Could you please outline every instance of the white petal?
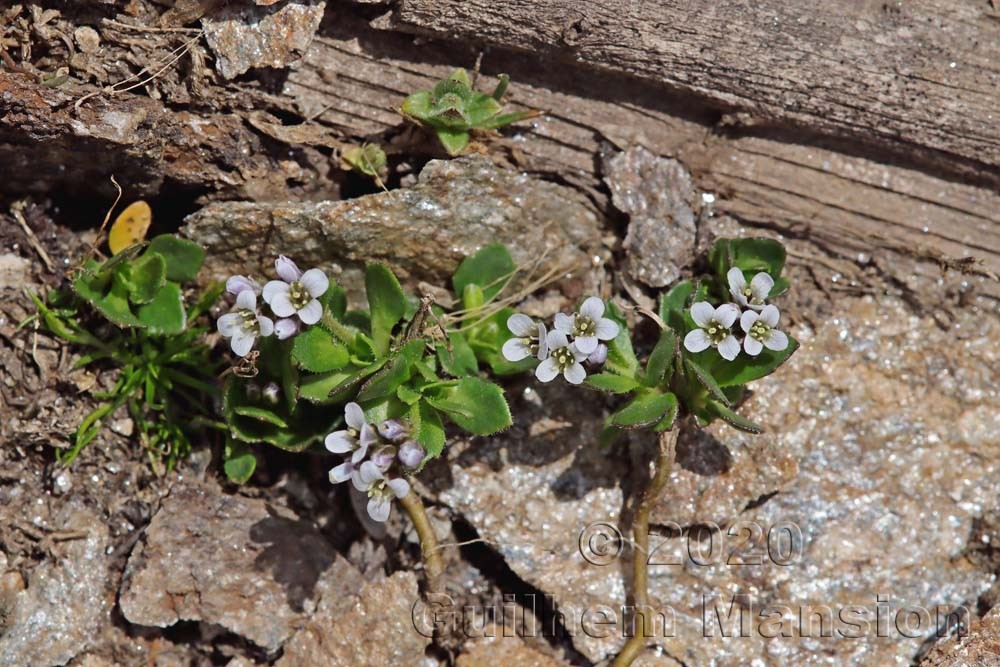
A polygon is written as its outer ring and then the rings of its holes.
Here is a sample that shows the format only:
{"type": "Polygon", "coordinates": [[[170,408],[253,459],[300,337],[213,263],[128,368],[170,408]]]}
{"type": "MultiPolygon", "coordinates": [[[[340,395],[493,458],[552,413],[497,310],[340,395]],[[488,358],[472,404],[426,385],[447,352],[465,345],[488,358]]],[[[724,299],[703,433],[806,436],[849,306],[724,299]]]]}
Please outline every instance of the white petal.
{"type": "Polygon", "coordinates": [[[327,290],[329,286],[329,282],[328,278],[323,271],[317,268],[313,268],[305,272],[302,276],[299,281],[306,290],[312,297],[317,298],[324,294],[327,290]]]}
{"type": "Polygon", "coordinates": [[[237,295],[236,302],[236,308],[240,309],[244,309],[252,311],[256,311],[256,293],[251,290],[244,290],[237,295]]]}
{"type": "Polygon", "coordinates": [[[277,280],[267,282],[262,291],[263,300],[270,305],[277,294],[283,294],[287,295],[289,288],[289,284],[279,280],[277,280]]]}
{"type": "Polygon", "coordinates": [[[532,355],[529,348],[522,338],[512,338],[505,342],[502,348],[502,353],[505,359],[512,362],[520,361],[532,355]]]}
{"type": "Polygon", "coordinates": [[[266,337],[271,336],[274,331],[274,324],[272,320],[265,316],[258,316],[259,335],[262,337],[266,337]]]}
{"type": "Polygon", "coordinates": [[[727,278],[731,293],[742,293],[746,287],[746,281],[742,270],[736,267],[732,267],[727,273],[727,278]]]}
{"type": "Polygon", "coordinates": [[[298,332],[298,324],[294,319],[288,318],[283,318],[274,323],[274,330],[275,334],[279,340],[284,340],[292,336],[298,332]]]}
{"type": "Polygon", "coordinates": [[[303,323],[309,325],[316,324],[321,319],[323,312],[323,306],[317,299],[313,299],[304,307],[298,311],[298,315],[303,323]]]}
{"type": "Polygon", "coordinates": [[[554,326],[556,330],[568,335],[573,333],[575,326],[575,316],[567,315],[563,313],[556,313],[554,320],[554,326]]]}
{"type": "Polygon", "coordinates": [[[387,498],[374,497],[369,500],[367,507],[367,512],[372,520],[378,522],[385,522],[390,514],[391,504],[387,498]]]}
{"type": "Polygon", "coordinates": [[[333,453],[341,454],[353,451],[356,441],[347,430],[341,430],[327,435],[324,441],[325,446],[327,450],[333,453]]]}
{"type": "Polygon", "coordinates": [[[691,315],[695,323],[700,327],[706,326],[711,321],[715,314],[715,309],[708,301],[702,301],[692,305],[691,310],[691,315]]]}
{"type": "Polygon", "coordinates": [[[361,480],[369,484],[373,482],[384,478],[384,477],[380,469],[371,461],[365,461],[360,467],[360,474],[361,480]]]}
{"type": "Polygon", "coordinates": [[[596,322],[603,317],[605,309],[605,305],[603,300],[596,296],[592,296],[585,300],[579,310],[580,315],[587,317],[596,322]]]}
{"type": "Polygon", "coordinates": [[[580,384],[586,379],[586,372],[581,363],[576,362],[569,366],[568,366],[564,372],[564,376],[567,381],[572,384],[580,384]]]}
{"type": "Polygon", "coordinates": [[[773,305],[767,305],[760,311],[760,320],[771,327],[777,326],[779,319],[779,311],[777,307],[773,305]]]}
{"type": "Polygon", "coordinates": [[[410,484],[405,479],[399,478],[394,479],[387,480],[387,485],[393,492],[397,498],[404,498],[410,493],[410,484]]]}
{"type": "Polygon", "coordinates": [[[559,372],[559,367],[553,358],[547,358],[538,365],[535,370],[536,378],[542,382],[550,382],[558,376],[559,372]]]}
{"type": "Polygon", "coordinates": [[[620,327],[615,321],[607,318],[602,318],[596,321],[597,323],[595,332],[598,339],[603,340],[612,340],[618,335],[620,327]]]}
{"type": "Polygon", "coordinates": [[[579,349],[575,341],[574,343],[570,344],[569,348],[573,355],[576,361],[581,361],[585,360],[592,354],[596,352],[597,348],[601,347],[601,344],[598,344],[594,351],[590,353],[586,353],[579,349]]]}
{"type": "Polygon", "coordinates": [[[579,336],[574,339],[574,344],[579,351],[585,353],[585,356],[589,356],[596,349],[599,342],[597,336],[579,336]]]}
{"type": "Polygon", "coordinates": [[[764,340],[763,344],[769,349],[775,351],[781,351],[786,349],[789,343],[787,335],[783,332],[773,329],[769,332],[769,336],[764,340]]]}
{"type": "Polygon", "coordinates": [[[354,468],[352,464],[348,462],[344,462],[329,471],[329,480],[331,484],[338,484],[346,481],[350,479],[354,468]]]}
{"type": "Polygon", "coordinates": [[[761,315],[753,310],[749,310],[743,312],[740,318],[740,325],[744,332],[749,332],[753,325],[761,315]]]}
{"type": "Polygon", "coordinates": [[[538,348],[537,358],[542,361],[548,357],[549,351],[547,340],[547,333],[545,325],[542,323],[538,323],[537,327],[538,337],[538,348]]]}
{"type": "Polygon", "coordinates": [[[747,353],[752,356],[757,356],[763,349],[762,343],[756,339],[750,336],[746,336],[744,339],[744,348],[747,353]]]}
{"type": "Polygon", "coordinates": [[[231,347],[234,353],[242,357],[247,355],[253,347],[256,337],[257,336],[242,329],[239,332],[238,330],[231,340],[231,347]]]}
{"type": "Polygon", "coordinates": [[[363,410],[357,402],[350,402],[345,405],[345,421],[349,427],[360,432],[367,423],[363,410]]]}
{"type": "MultiPolygon", "coordinates": [[[[368,443],[359,441],[357,448],[353,452],[350,459],[352,464],[357,465],[363,465],[362,462],[367,454],[369,447],[368,443]]],[[[366,480],[370,482],[372,480],[366,480]]]]}
{"type": "Polygon", "coordinates": [[[521,337],[528,337],[534,335],[536,331],[536,326],[533,320],[525,314],[516,313],[508,318],[507,325],[508,329],[515,335],[521,337]]]}
{"type": "Polygon", "coordinates": [[[739,355],[740,349],[739,341],[732,335],[728,335],[717,347],[719,353],[725,360],[732,361],[739,355]]]}
{"type": "Polygon", "coordinates": [[[755,275],[751,281],[750,286],[751,292],[754,297],[759,300],[763,300],[768,297],[774,285],[774,280],[768,273],[760,272],[755,275]]]}
{"type": "Polygon", "coordinates": [[[296,281],[302,276],[302,272],[293,261],[281,254],[275,262],[276,271],[281,279],[289,283],[296,281]]]}
{"type": "Polygon", "coordinates": [[[357,490],[363,493],[367,493],[369,487],[369,483],[365,482],[362,478],[360,472],[355,468],[351,475],[351,479],[352,483],[357,490]]]}
{"type": "Polygon", "coordinates": [[[231,312],[220,317],[217,322],[217,326],[219,331],[222,336],[229,338],[235,335],[242,327],[243,318],[241,314],[236,312],[231,312]]]}
{"type": "Polygon", "coordinates": [[[272,299],[269,303],[274,314],[280,318],[290,317],[296,313],[295,309],[290,300],[287,291],[283,293],[280,292],[274,295],[272,299]]]}
{"type": "Polygon", "coordinates": [[[359,441],[363,447],[367,448],[369,446],[380,442],[379,435],[375,426],[371,424],[365,424],[361,427],[360,432],[359,441]]]}
{"type": "Polygon", "coordinates": [[[715,309],[714,319],[727,328],[731,327],[740,315],[740,310],[735,304],[723,304],[715,309]]]}
{"type": "Polygon", "coordinates": [[[568,341],[567,334],[560,330],[553,330],[548,332],[546,338],[547,346],[550,352],[556,349],[568,346],[568,341]]]}
{"type": "Polygon", "coordinates": [[[689,351],[695,353],[703,351],[707,349],[711,346],[711,340],[706,332],[701,329],[694,329],[685,336],[684,341],[684,347],[689,351]]]}

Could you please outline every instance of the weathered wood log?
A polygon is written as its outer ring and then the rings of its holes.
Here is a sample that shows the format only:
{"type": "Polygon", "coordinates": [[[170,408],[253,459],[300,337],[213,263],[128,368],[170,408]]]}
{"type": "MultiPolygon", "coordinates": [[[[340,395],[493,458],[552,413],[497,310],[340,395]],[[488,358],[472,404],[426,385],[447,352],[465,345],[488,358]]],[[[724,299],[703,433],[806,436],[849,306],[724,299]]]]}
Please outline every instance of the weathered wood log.
{"type": "Polygon", "coordinates": [[[750,3],[699,1],[644,2],[629,0],[583,3],[576,0],[401,0],[390,21],[393,28],[528,51],[551,67],[560,61],[634,76],[673,93],[684,93],[731,114],[736,123],[790,125],[843,138],[855,145],[867,143],[898,157],[996,184],[1000,165],[1000,129],[997,92],[1000,88],[1000,14],[987,2],[958,4],[941,0],[889,3],[842,0],[820,3],[767,0],[750,3]]]}

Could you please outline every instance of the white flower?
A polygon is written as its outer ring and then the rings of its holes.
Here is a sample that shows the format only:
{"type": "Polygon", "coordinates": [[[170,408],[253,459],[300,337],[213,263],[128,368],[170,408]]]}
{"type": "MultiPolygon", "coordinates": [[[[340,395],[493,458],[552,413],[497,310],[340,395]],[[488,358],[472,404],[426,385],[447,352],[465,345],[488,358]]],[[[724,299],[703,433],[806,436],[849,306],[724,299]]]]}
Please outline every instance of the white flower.
{"type": "Polygon", "coordinates": [[[389,516],[392,498],[403,498],[410,493],[410,485],[406,480],[399,478],[386,478],[382,470],[371,461],[365,461],[360,468],[360,473],[356,476],[352,476],[352,481],[358,490],[367,494],[369,498],[367,509],[369,516],[376,522],[385,522],[389,516]]]}
{"type": "Polygon", "coordinates": [[[570,316],[559,312],[555,317],[555,328],[568,336],[574,336],[574,343],[579,350],[589,355],[595,351],[600,340],[613,340],[619,332],[619,325],[611,319],[604,318],[605,304],[599,297],[593,296],[585,300],[576,314],[570,316]]]}
{"type": "Polygon", "coordinates": [[[740,315],[740,311],[734,304],[722,304],[717,309],[708,302],[699,302],[692,305],[691,310],[691,315],[698,327],[687,334],[684,339],[684,345],[687,350],[695,353],[703,351],[713,346],[717,347],[719,354],[724,358],[731,361],[738,356],[740,348],[739,342],[731,332],[731,327],[740,315]]]}
{"type": "Polygon", "coordinates": [[[288,318],[297,315],[304,324],[313,325],[322,318],[323,308],[317,297],[325,293],[329,286],[328,277],[319,269],[311,269],[303,273],[290,259],[281,255],[275,264],[280,280],[269,281],[263,288],[263,298],[270,306],[275,315],[281,318],[288,318]]]}
{"type": "Polygon", "coordinates": [[[218,329],[222,336],[231,339],[231,347],[234,353],[241,357],[247,355],[253,347],[255,341],[258,336],[265,337],[270,336],[274,330],[274,325],[271,319],[258,313],[256,302],[257,297],[253,290],[248,289],[240,292],[237,296],[236,303],[233,311],[220,317],[217,323],[218,329]]]}
{"type": "Polygon", "coordinates": [[[358,464],[364,459],[369,446],[378,442],[378,437],[375,427],[366,422],[364,412],[356,402],[350,402],[345,407],[345,418],[348,428],[327,435],[324,442],[327,449],[334,453],[344,454],[352,452],[351,463],[358,464]]]}
{"type": "Polygon", "coordinates": [[[299,323],[293,318],[283,318],[276,321],[274,327],[274,333],[279,340],[284,340],[298,333],[299,329],[299,323]]]}
{"type": "Polygon", "coordinates": [[[529,357],[535,357],[540,360],[545,359],[548,353],[546,342],[546,327],[541,323],[537,323],[529,317],[520,313],[510,316],[507,322],[508,329],[517,337],[506,341],[502,348],[502,354],[507,361],[517,362],[529,357]]]}
{"type": "Polygon", "coordinates": [[[779,309],[773,305],[768,305],[759,313],[752,311],[745,311],[742,315],[740,321],[741,327],[746,333],[744,340],[744,350],[752,356],[758,355],[764,346],[773,351],[780,351],[787,348],[789,342],[786,334],[776,329],[779,319],[779,309]]]}
{"type": "Polygon", "coordinates": [[[354,478],[360,474],[357,466],[350,461],[345,461],[329,471],[329,480],[331,484],[338,484],[354,478]]]}
{"type": "Polygon", "coordinates": [[[769,274],[762,272],[758,273],[753,277],[748,285],[741,269],[734,267],[728,271],[727,276],[730,292],[739,305],[757,310],[761,310],[774,285],[774,280],[769,274]]]}
{"type": "Polygon", "coordinates": [[[246,290],[251,290],[258,295],[261,293],[261,288],[257,282],[250,277],[239,275],[234,275],[227,279],[226,284],[226,289],[230,294],[237,295],[246,290]]]}
{"type": "Polygon", "coordinates": [[[547,334],[546,341],[548,348],[549,356],[536,367],[535,374],[538,379],[543,382],[549,382],[562,373],[567,381],[573,384],[581,384],[587,375],[581,361],[587,358],[588,354],[579,350],[575,343],[570,344],[565,333],[554,329],[547,334]]]}

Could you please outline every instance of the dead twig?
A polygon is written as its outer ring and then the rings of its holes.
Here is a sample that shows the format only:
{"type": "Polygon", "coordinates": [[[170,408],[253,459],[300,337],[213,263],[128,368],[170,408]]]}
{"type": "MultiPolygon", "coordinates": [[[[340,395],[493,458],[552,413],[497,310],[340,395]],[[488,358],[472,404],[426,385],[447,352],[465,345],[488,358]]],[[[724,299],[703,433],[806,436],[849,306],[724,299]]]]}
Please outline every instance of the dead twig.
{"type": "Polygon", "coordinates": [[[55,268],[54,264],[34,232],[27,223],[23,213],[25,205],[23,201],[19,201],[14,203],[11,207],[11,212],[25,233],[29,243],[41,259],[50,273],[55,273],[55,268]]]}

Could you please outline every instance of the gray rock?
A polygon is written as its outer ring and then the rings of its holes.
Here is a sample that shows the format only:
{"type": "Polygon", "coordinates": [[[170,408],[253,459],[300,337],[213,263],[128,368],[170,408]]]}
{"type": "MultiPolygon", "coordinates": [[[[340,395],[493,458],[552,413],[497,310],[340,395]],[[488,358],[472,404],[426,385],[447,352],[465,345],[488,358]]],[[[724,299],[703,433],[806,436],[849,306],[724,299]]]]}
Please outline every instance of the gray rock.
{"type": "Polygon", "coordinates": [[[300,519],[288,509],[271,505],[263,500],[227,495],[206,487],[183,484],[175,486],[151,521],[143,541],[128,561],[119,603],[126,620],[141,625],[166,627],[184,619],[216,624],[270,651],[277,650],[310,613],[315,612],[325,573],[349,568],[312,524],[300,519]]]}
{"type": "Polygon", "coordinates": [[[302,267],[319,266],[331,271],[353,294],[359,292],[361,269],[365,262],[385,262],[412,284],[422,280],[450,288],[450,275],[464,257],[489,244],[501,241],[509,246],[517,262],[527,265],[545,255],[547,266],[562,266],[569,270],[591,267],[592,256],[600,248],[600,229],[596,215],[574,190],[499,167],[480,155],[445,161],[432,161],[424,168],[417,186],[343,201],[271,203],[215,203],[189,216],[182,233],[207,247],[207,274],[220,280],[236,272],[273,276],[273,259],[280,253],[294,258],[302,267]]]}
{"type": "Polygon", "coordinates": [[[1000,608],[993,608],[982,618],[974,621],[968,631],[962,636],[949,637],[941,640],[929,651],[919,663],[920,667],[995,667],[1000,661],[1000,608]]]}
{"type": "Polygon", "coordinates": [[[382,667],[386,665],[412,666],[420,663],[431,640],[415,631],[411,612],[419,597],[416,577],[412,572],[400,571],[381,581],[369,583],[355,596],[345,595],[324,597],[325,604],[285,646],[282,658],[276,663],[280,667],[304,667],[318,665],[350,665],[356,667],[382,667]]]}
{"type": "Polygon", "coordinates": [[[106,592],[110,576],[107,549],[109,538],[107,527],[94,512],[79,502],[71,501],[60,510],[52,526],[62,531],[79,532],[87,536],[59,542],[54,551],[58,557],[43,562],[32,572],[25,589],[18,573],[8,573],[0,578],[0,665],[29,665],[41,667],[63,665],[90,647],[97,638],[102,625],[108,623],[111,600],[106,592]]]}
{"type": "Polygon", "coordinates": [[[681,269],[693,260],[696,235],[695,191],[690,174],[682,164],[674,159],[657,156],[641,146],[637,146],[608,158],[604,163],[605,180],[610,189],[615,207],[629,215],[630,221],[627,235],[623,243],[628,259],[628,270],[633,279],[653,287],[664,287],[676,281],[680,276],[681,269]]]}
{"type": "MultiPolygon", "coordinates": [[[[681,538],[655,535],[651,542],[650,594],[655,605],[672,621],[671,637],[658,638],[664,657],[643,656],[648,664],[672,664],[671,655],[687,664],[907,665],[936,627],[924,625],[910,638],[895,630],[896,612],[919,605],[931,614],[974,602],[993,583],[994,575],[964,558],[974,519],[1000,506],[1000,413],[995,371],[1000,340],[1000,320],[967,311],[958,311],[955,329],[943,332],[930,317],[915,317],[900,300],[841,297],[835,317],[819,317],[817,329],[801,322],[788,327],[804,346],[780,372],[756,383],[742,412],[769,429],[756,437],[716,424],[686,444],[655,519],[687,526],[717,522],[722,532],[697,529],[681,538]],[[736,608],[751,602],[750,636],[721,636],[715,611],[725,616],[738,593],[736,608]],[[787,606],[792,637],[765,638],[757,612],[787,606]],[[798,612],[822,605],[831,608],[834,637],[819,637],[819,627],[799,626],[798,612]],[[850,604],[862,607],[867,628],[860,640],[839,635],[855,631],[838,617],[850,604]],[[802,530],[790,553],[777,551],[783,527],[802,530]],[[875,609],[888,609],[890,637],[876,637],[875,609]],[[748,540],[757,524],[762,536],[748,540]]],[[[628,551],[616,548],[615,531],[624,501],[617,483],[626,473],[620,460],[601,458],[595,444],[602,408],[587,394],[556,386],[537,387],[544,408],[533,413],[516,404],[516,426],[504,435],[450,452],[450,483],[440,498],[464,516],[520,577],[550,595],[567,622],[576,648],[594,662],[612,655],[621,647],[628,551]],[[611,610],[618,623],[601,636],[582,627],[582,614],[601,607],[611,610]]]]}
{"type": "Polygon", "coordinates": [[[224,9],[215,16],[203,18],[202,24],[208,44],[216,56],[215,68],[227,79],[231,79],[255,67],[283,67],[299,59],[308,47],[321,21],[326,3],[312,0],[294,0],[277,8],[261,6],[243,6],[224,9]]]}

